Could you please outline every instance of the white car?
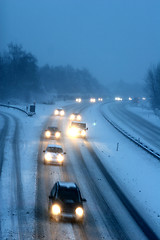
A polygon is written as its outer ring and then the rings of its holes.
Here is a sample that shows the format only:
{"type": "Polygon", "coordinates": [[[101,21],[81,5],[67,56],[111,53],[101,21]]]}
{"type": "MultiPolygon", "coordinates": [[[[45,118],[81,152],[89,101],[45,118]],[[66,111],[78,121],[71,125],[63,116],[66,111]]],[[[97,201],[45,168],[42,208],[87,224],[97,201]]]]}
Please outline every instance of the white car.
{"type": "Polygon", "coordinates": [[[77,137],[86,138],[86,131],[89,129],[86,127],[86,123],[82,122],[74,121],[72,121],[70,125],[68,130],[68,134],[72,137],[77,137]]]}
{"type": "Polygon", "coordinates": [[[64,156],[66,153],[67,152],[63,152],[62,146],[54,144],[48,144],[47,148],[45,148],[47,149],[43,151],[44,153],[44,164],[62,165],[63,165],[64,161],[64,156]]]}

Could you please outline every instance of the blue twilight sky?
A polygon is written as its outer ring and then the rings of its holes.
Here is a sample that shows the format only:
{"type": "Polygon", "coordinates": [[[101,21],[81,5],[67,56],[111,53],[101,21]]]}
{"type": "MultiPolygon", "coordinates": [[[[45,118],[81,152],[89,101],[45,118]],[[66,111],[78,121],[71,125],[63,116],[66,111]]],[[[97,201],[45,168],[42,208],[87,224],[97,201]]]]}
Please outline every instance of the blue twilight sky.
{"type": "Polygon", "coordinates": [[[102,83],[106,85],[116,81],[123,80],[129,83],[136,82],[143,82],[147,69],[152,65],[160,62],[160,0],[0,0],[0,51],[5,50],[9,42],[13,42],[22,45],[24,49],[33,53],[37,58],[40,66],[48,63],[52,65],[65,65],[69,64],[77,68],[81,68],[85,67],[102,83]]]}

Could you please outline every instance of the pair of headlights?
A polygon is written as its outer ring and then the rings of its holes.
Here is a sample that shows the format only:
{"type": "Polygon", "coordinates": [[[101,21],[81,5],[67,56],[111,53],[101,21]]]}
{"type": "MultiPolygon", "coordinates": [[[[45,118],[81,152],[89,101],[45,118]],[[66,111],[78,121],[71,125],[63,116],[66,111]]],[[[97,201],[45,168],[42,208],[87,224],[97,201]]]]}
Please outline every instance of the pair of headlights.
{"type": "Polygon", "coordinates": [[[81,130],[81,132],[78,128],[74,127],[71,127],[68,132],[71,137],[75,137],[80,136],[85,137],[86,135],[86,131],[85,130],[81,130]]]}
{"type": "Polygon", "coordinates": [[[75,120],[75,119],[79,121],[81,120],[81,116],[80,115],[76,115],[72,114],[71,113],[70,120],[75,120]]]}
{"type": "MultiPolygon", "coordinates": [[[[51,161],[53,157],[51,153],[47,152],[49,153],[45,153],[45,160],[47,161],[51,161]]],[[[61,154],[58,154],[56,157],[57,161],[61,163],[62,161],[63,163],[64,158],[65,157],[61,154]]]]}
{"type": "Polygon", "coordinates": [[[65,113],[64,110],[55,110],[54,114],[57,115],[64,116],[65,113]]]}
{"type": "MultiPolygon", "coordinates": [[[[54,204],[53,206],[52,204],[52,210],[51,208],[52,214],[56,216],[61,214],[61,208],[58,204],[54,204]]],[[[84,213],[84,211],[82,207],[78,207],[75,209],[75,213],[77,217],[83,217],[84,213]]]]}
{"type": "MultiPolygon", "coordinates": [[[[47,130],[45,133],[45,137],[50,138],[51,136],[51,131],[47,130]]],[[[60,138],[61,134],[60,132],[56,132],[55,134],[55,138],[60,138]]]]}

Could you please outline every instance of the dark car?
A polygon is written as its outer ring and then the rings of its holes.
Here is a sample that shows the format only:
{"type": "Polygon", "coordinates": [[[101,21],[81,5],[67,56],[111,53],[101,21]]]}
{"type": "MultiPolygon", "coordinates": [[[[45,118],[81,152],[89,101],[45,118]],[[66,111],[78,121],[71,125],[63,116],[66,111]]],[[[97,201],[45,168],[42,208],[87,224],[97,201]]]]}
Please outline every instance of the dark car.
{"type": "Polygon", "coordinates": [[[57,221],[58,221],[62,219],[70,219],[78,221],[78,222],[82,222],[84,218],[84,213],[83,202],[87,200],[82,198],[81,195],[80,191],[77,185],[73,182],[61,182],[57,181],[54,185],[50,193],[49,200],[49,213],[51,218],[57,221]]]}
{"type": "Polygon", "coordinates": [[[56,127],[52,126],[54,127],[49,127],[46,129],[44,134],[45,138],[50,139],[60,139],[61,135],[61,131],[59,131],[58,127],[56,127]]]}

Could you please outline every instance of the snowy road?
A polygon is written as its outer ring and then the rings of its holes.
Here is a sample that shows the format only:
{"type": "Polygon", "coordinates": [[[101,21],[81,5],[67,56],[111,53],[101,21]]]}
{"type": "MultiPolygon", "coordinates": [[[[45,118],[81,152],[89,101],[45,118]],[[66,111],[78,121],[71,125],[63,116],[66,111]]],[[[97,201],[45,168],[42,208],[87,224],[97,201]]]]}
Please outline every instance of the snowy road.
{"type": "Polygon", "coordinates": [[[126,130],[127,130],[134,136],[138,139],[139,139],[155,149],[160,152],[159,150],[160,148],[160,127],[153,124],[151,123],[153,122],[146,120],[148,119],[143,118],[143,111],[141,112],[141,116],[136,114],[128,109],[124,103],[118,102],[118,103],[114,104],[116,103],[106,104],[108,105],[103,107],[104,111],[119,125],[126,130]]]}
{"type": "MultiPolygon", "coordinates": [[[[140,228],[119,198],[116,192],[114,184],[111,184],[108,174],[112,176],[120,191],[124,192],[130,201],[154,230],[159,237],[160,235],[159,228],[160,224],[159,217],[159,206],[160,194],[157,194],[159,187],[157,183],[160,179],[159,175],[160,165],[151,157],[125,138],[119,133],[108,123],[103,118],[100,113],[98,104],[93,105],[87,103],[77,105],[72,103],[66,106],[66,116],[62,118],[59,117],[49,116],[54,111],[54,106],[40,106],[36,116],[29,118],[20,113],[6,109],[0,115],[1,126],[0,131],[0,142],[1,146],[0,153],[1,158],[0,193],[1,210],[0,211],[0,239],[49,239],[53,240],[70,239],[81,239],[86,240],[93,239],[117,239],[121,240],[134,239],[142,240],[149,239],[158,239],[160,238],[147,237],[140,228]],[[48,214],[48,196],[53,185],[57,180],[74,181],[79,185],[83,196],[87,199],[85,206],[86,217],[82,225],[71,222],[64,222],[56,223],[50,220],[48,214]],[[67,153],[66,157],[66,161],[63,167],[43,165],[43,151],[49,142],[43,138],[44,131],[48,125],[53,125],[57,126],[61,129],[63,134],[62,139],[58,143],[62,144],[64,149],[67,153]],[[68,117],[70,112],[81,111],[83,119],[89,127],[87,139],[73,139],[67,136],[68,117]],[[116,143],[120,142],[120,148],[118,152],[116,150],[116,143]],[[148,193],[146,185],[151,191],[148,193]],[[150,181],[145,179],[152,177],[150,181]],[[138,162],[139,168],[136,168],[138,162]],[[143,174],[141,170],[143,167],[143,174]]],[[[128,114],[123,114],[124,108],[120,113],[120,108],[116,109],[116,106],[110,107],[107,104],[103,109],[119,123],[121,119],[126,128],[133,130],[130,125],[125,124],[128,120],[128,114]]],[[[136,122],[136,129],[137,133],[141,119],[136,116],[130,115],[136,122]]],[[[146,125],[146,129],[152,128],[152,125],[146,125]]],[[[143,134],[147,135],[147,130],[143,130],[143,134]]]]}
{"type": "Polygon", "coordinates": [[[19,120],[14,116],[8,113],[2,113],[1,115],[5,122],[3,127],[1,131],[1,153],[0,151],[1,160],[0,177],[1,175],[0,184],[0,198],[1,208],[0,212],[1,220],[1,224],[0,239],[3,239],[2,230],[2,224],[6,232],[9,230],[10,239],[14,234],[17,239],[22,239],[24,234],[27,230],[26,210],[25,201],[23,194],[22,178],[20,151],[19,149],[20,145],[19,146],[20,138],[19,140],[20,125],[19,120]],[[7,222],[5,220],[6,216],[8,216],[7,222]]]}
{"type": "MultiPolygon", "coordinates": [[[[84,141],[83,139],[69,139],[66,133],[67,126],[68,122],[67,118],[58,119],[53,117],[51,117],[49,125],[52,123],[52,125],[59,125],[59,128],[62,129],[64,134],[62,143],[64,147],[67,152],[67,157],[66,162],[64,167],[50,166],[44,166],[42,159],[43,159],[42,149],[45,149],[47,143],[43,140],[40,148],[38,172],[38,181],[37,203],[37,217],[39,221],[36,226],[36,239],[44,238],[47,239],[105,239],[128,239],[124,232],[118,223],[108,206],[106,201],[96,185],[91,175],[89,170],[86,166],[85,159],[81,152],[84,152],[80,148],[84,141]],[[47,197],[55,181],[59,180],[59,179],[67,181],[75,181],[79,185],[83,195],[86,197],[89,203],[86,207],[86,213],[87,211],[85,222],[81,225],[76,224],[72,223],[71,224],[50,222],[49,219],[47,209],[48,200],[47,197]],[[42,199],[40,202],[38,199],[42,199]]],[[[72,110],[74,112],[75,110],[75,106],[72,110]]],[[[91,162],[93,158],[90,156],[91,162]]],[[[71,108],[69,111],[71,114],[71,108]]],[[[69,114],[67,111],[67,117],[69,114]]]]}

